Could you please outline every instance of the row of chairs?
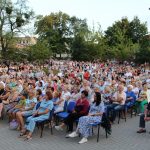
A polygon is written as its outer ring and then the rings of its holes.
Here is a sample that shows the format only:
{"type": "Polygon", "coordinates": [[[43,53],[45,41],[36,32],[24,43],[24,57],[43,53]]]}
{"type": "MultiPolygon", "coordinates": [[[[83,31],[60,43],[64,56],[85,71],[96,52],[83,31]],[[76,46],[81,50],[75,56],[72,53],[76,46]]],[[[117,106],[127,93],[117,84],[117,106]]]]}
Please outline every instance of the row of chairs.
{"type": "MultiPolygon", "coordinates": [[[[69,113],[71,113],[73,111],[76,104],[75,101],[71,101],[68,103],[67,104],[67,100],[64,105],[64,111],[56,114],[55,119],[56,117],[56,123],[59,124],[57,123],[61,120],[63,120],[68,117],[69,113]]],[[[40,128],[41,128],[40,138],[41,137],[42,139],[43,133],[43,132],[45,124],[49,124],[50,125],[51,133],[52,135],[53,133],[52,121],[54,114],[54,110],[51,111],[49,117],[50,115],[49,119],[46,120],[41,122],[37,122],[37,127],[40,128]]],[[[120,119],[124,119],[126,123],[127,118],[126,113],[127,115],[127,110],[131,109],[130,110],[130,114],[132,119],[132,115],[135,105],[131,105],[128,109],[126,105],[124,105],[124,108],[118,112],[118,124],[120,123],[120,119]],[[125,115],[124,116],[124,118],[121,118],[121,114],[125,115]]],[[[96,127],[97,127],[97,143],[99,140],[99,136],[101,124],[103,122],[97,122],[89,124],[92,128],[92,130],[93,132],[93,128],[96,127]]],[[[105,129],[106,137],[107,139],[108,137],[108,135],[106,130],[105,129]]],[[[76,121],[76,126],[78,122],[78,118],[76,121]]]]}
{"type": "MultiPolygon", "coordinates": [[[[39,130],[40,128],[40,137],[41,139],[43,135],[43,131],[46,124],[49,124],[49,126],[51,130],[51,136],[53,133],[53,129],[52,120],[54,116],[56,120],[56,123],[57,125],[60,120],[63,120],[68,117],[69,113],[71,113],[73,111],[76,104],[76,102],[74,101],[70,101],[68,104],[67,100],[64,105],[64,111],[56,114],[55,116],[54,113],[54,108],[51,112],[50,110],[49,118],[46,120],[37,122],[36,124],[38,128],[39,130]]],[[[132,115],[135,105],[131,105],[128,109],[126,105],[124,105],[124,108],[118,112],[118,124],[119,124],[121,117],[122,112],[124,115],[124,119],[126,123],[127,116],[126,118],[127,110],[130,109],[131,117],[132,119],[132,115]]],[[[92,127],[92,132],[94,127],[97,127],[97,142],[99,141],[99,137],[100,129],[102,122],[94,122],[96,123],[91,123],[88,125],[92,127]]],[[[108,133],[105,128],[106,138],[108,138],[108,133]]],[[[76,122],[76,126],[78,122],[78,119],[74,122],[76,122]]],[[[105,113],[104,114],[105,116],[105,113]]]]}

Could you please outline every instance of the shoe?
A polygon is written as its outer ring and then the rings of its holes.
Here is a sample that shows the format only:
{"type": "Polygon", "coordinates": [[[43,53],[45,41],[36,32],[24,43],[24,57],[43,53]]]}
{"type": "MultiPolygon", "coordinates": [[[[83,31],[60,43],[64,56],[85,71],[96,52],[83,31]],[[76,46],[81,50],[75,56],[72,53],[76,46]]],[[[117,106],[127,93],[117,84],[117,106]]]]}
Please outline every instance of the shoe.
{"type": "Polygon", "coordinates": [[[72,132],[72,133],[68,135],[68,137],[73,138],[78,136],[80,134],[75,133],[77,132],[72,132]]]}
{"type": "Polygon", "coordinates": [[[136,132],[138,133],[145,133],[147,131],[145,129],[141,129],[136,132]]]}
{"type": "Polygon", "coordinates": [[[88,141],[87,138],[82,138],[80,142],[79,140],[79,144],[82,144],[87,142],[88,141]]]}
{"type": "Polygon", "coordinates": [[[58,131],[63,131],[63,128],[60,126],[55,126],[55,129],[58,131]]]}
{"type": "Polygon", "coordinates": [[[141,116],[142,114],[143,113],[139,113],[138,116],[141,116]]]}
{"type": "Polygon", "coordinates": [[[132,115],[135,115],[137,113],[133,112],[132,115]]]}

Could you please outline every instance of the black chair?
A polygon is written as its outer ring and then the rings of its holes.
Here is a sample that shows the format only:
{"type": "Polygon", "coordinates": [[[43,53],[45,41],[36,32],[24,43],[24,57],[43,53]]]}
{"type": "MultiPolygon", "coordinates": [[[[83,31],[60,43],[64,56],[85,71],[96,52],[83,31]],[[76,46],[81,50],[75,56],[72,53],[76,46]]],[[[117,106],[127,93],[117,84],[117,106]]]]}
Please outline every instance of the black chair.
{"type": "Polygon", "coordinates": [[[43,134],[43,132],[45,124],[49,124],[50,126],[51,131],[51,135],[53,135],[53,128],[52,130],[53,126],[52,128],[52,122],[51,124],[54,112],[54,109],[50,111],[49,114],[49,118],[47,120],[41,121],[36,122],[37,127],[41,129],[40,138],[42,138],[43,134]]]}

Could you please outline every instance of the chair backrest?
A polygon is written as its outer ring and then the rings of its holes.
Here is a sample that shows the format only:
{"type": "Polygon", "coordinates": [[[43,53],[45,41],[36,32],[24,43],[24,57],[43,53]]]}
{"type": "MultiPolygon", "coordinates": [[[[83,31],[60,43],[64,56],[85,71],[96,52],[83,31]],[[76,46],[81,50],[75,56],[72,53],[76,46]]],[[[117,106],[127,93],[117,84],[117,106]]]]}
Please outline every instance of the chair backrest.
{"type": "Polygon", "coordinates": [[[67,110],[68,101],[65,101],[64,104],[64,112],[68,111],[67,110]]]}
{"type": "Polygon", "coordinates": [[[36,106],[36,111],[40,106],[41,102],[38,102],[36,106]]]}
{"type": "Polygon", "coordinates": [[[75,101],[70,101],[67,106],[67,112],[72,112],[74,110],[76,103],[75,101]]]}

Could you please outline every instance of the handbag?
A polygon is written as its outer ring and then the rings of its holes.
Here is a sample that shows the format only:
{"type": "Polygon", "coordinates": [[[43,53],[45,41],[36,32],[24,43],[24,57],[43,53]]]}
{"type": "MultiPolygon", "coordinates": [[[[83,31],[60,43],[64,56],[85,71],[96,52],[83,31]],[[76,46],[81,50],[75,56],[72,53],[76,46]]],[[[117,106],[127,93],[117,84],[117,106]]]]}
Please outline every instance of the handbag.
{"type": "Polygon", "coordinates": [[[17,121],[16,120],[12,120],[9,124],[9,129],[13,130],[17,129],[19,125],[17,121]]]}

